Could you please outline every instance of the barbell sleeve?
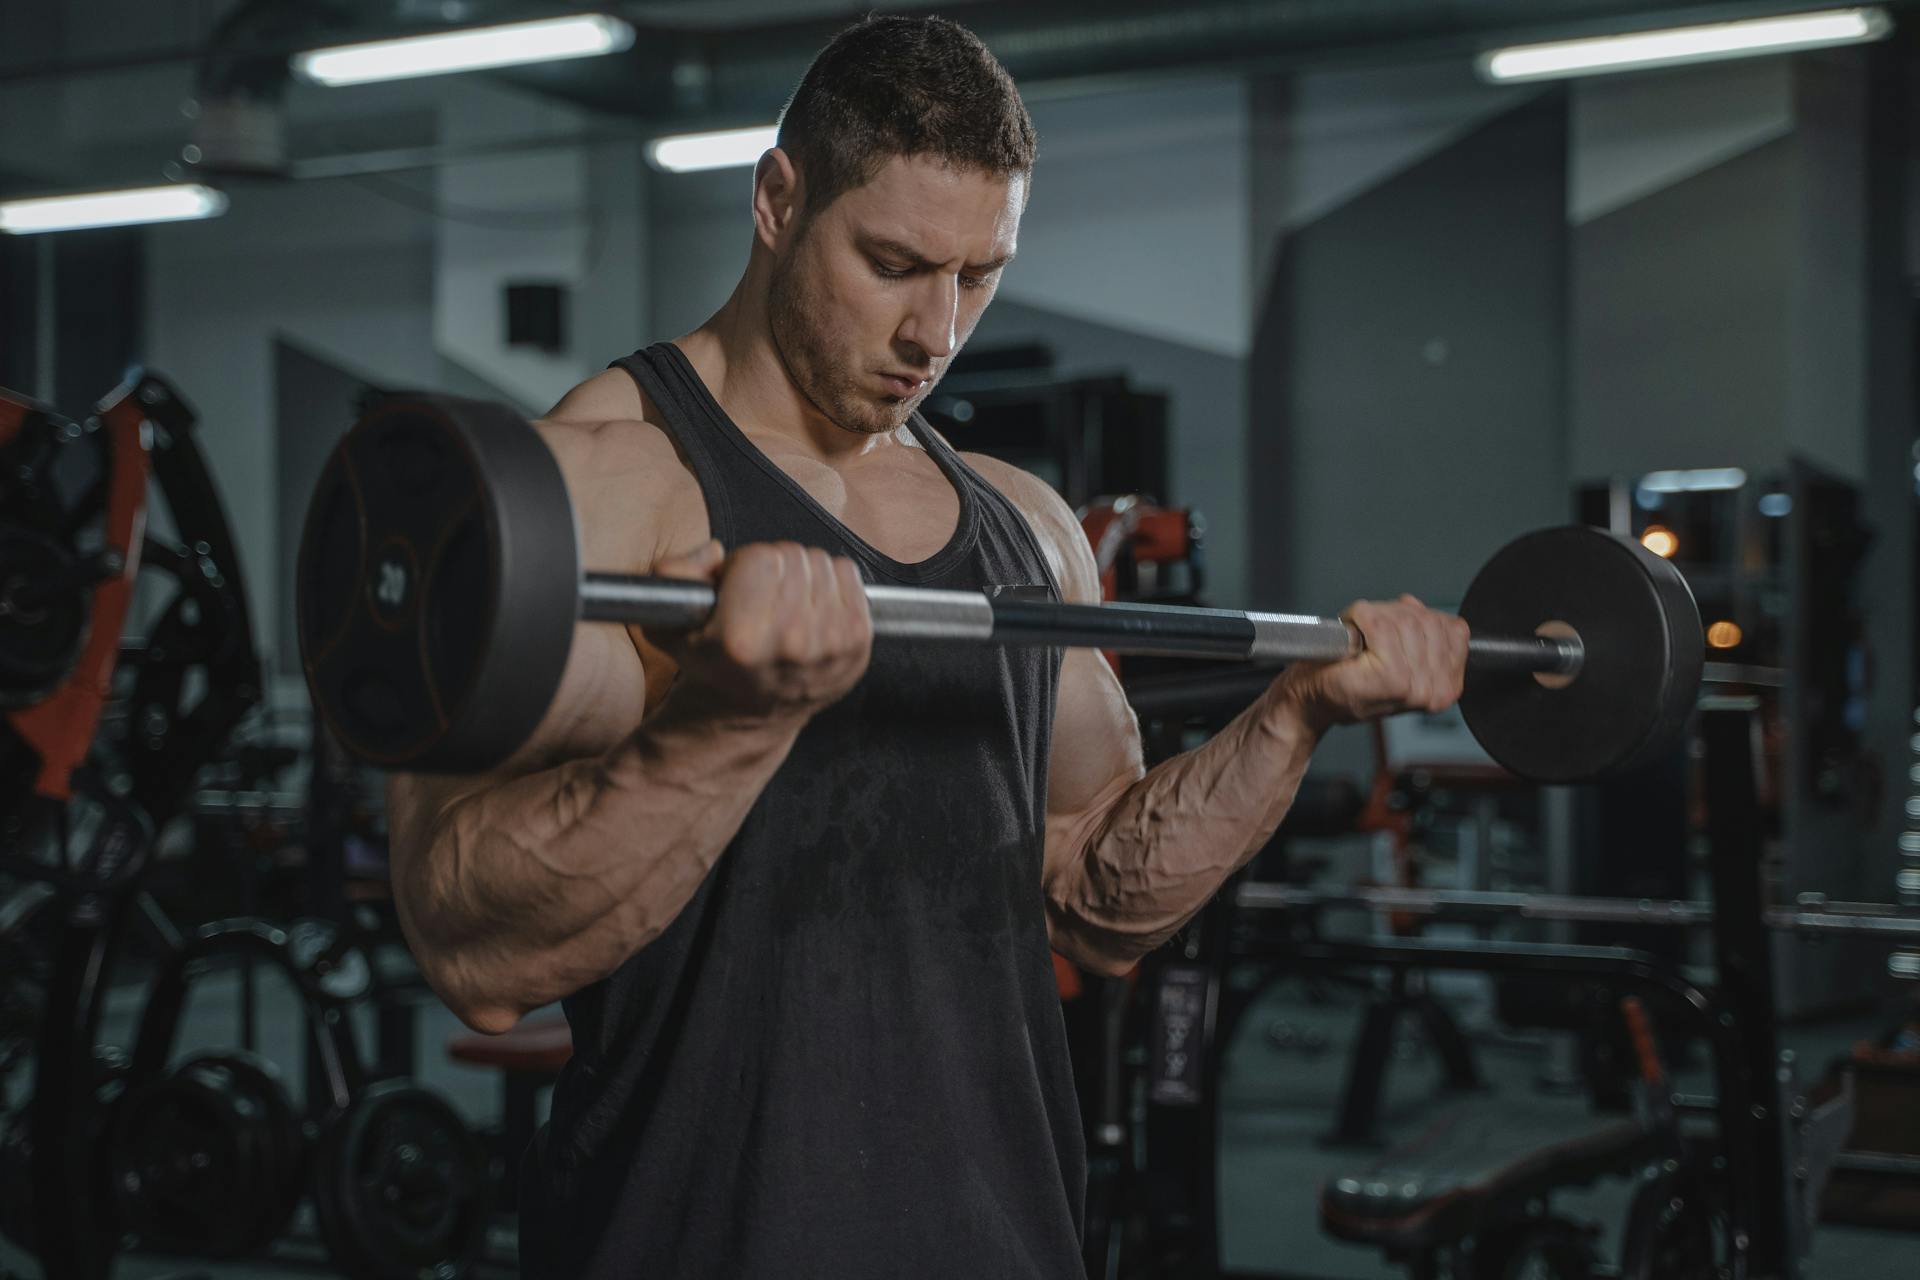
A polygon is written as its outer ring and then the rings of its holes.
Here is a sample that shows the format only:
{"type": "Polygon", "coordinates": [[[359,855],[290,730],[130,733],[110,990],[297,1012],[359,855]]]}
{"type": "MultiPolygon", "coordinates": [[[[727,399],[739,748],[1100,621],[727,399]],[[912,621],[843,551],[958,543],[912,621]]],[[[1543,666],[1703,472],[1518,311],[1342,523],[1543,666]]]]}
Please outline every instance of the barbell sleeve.
{"type": "MultiPolygon", "coordinates": [[[[991,642],[1004,645],[1088,647],[1131,653],[1285,662],[1341,660],[1365,652],[1360,631],[1346,619],[1133,603],[1077,604],[1047,602],[976,592],[868,585],[865,589],[876,637],[991,642]]],[[[714,608],[715,590],[706,584],[666,578],[588,572],[582,577],[581,618],[681,630],[699,627],[714,608]]],[[[1468,643],[1468,666],[1477,670],[1574,674],[1585,657],[1579,641],[1572,638],[1473,636],[1468,643]]]]}

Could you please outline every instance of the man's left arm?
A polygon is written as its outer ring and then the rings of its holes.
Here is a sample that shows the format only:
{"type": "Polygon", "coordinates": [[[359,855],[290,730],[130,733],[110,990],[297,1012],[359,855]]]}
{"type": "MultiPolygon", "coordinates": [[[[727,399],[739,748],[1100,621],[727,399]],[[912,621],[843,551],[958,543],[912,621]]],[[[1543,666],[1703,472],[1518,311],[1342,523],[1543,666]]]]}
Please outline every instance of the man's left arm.
{"type": "MultiPolygon", "coordinates": [[[[1290,667],[1248,708],[1205,744],[1145,770],[1137,721],[1111,668],[1096,650],[1068,649],[1063,662],[1052,735],[1043,880],[1053,948],[1091,972],[1118,974],[1171,937],[1272,835],[1293,801],[1315,746],[1331,725],[1412,709],[1441,710],[1458,698],[1466,651],[1466,624],[1403,596],[1398,602],[1357,602],[1348,613],[1368,640],[1367,653],[1344,663],[1290,667]]],[[[1062,500],[1042,483],[1021,473],[1018,480],[995,475],[1025,513],[1049,553],[1062,593],[1070,603],[1099,602],[1097,569],[1078,522],[1062,500]]]]}

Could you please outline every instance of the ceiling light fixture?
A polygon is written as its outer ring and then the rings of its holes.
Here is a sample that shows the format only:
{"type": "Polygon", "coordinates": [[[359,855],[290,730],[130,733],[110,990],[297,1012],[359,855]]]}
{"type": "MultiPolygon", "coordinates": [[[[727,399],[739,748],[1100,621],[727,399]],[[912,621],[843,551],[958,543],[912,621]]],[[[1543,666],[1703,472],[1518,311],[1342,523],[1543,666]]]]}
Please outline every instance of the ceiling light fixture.
{"type": "Polygon", "coordinates": [[[1507,83],[1665,67],[1741,57],[1783,53],[1877,40],[1892,31],[1892,19],[1877,6],[1819,11],[1649,31],[1514,46],[1483,53],[1475,62],[1480,75],[1489,81],[1507,83]]]}
{"type": "Polygon", "coordinates": [[[1738,489],[1745,485],[1748,473],[1737,467],[1687,470],[1664,470],[1647,473],[1639,482],[1638,489],[1654,493],[1672,493],[1738,489]]]}
{"type": "Polygon", "coordinates": [[[655,167],[675,173],[744,166],[756,163],[761,155],[776,144],[777,125],[762,126],[668,136],[657,139],[647,145],[646,154],[655,167]]]}
{"type": "Polygon", "coordinates": [[[626,49],[634,42],[634,28],[622,19],[599,13],[464,29],[311,50],[294,55],[290,63],[295,74],[319,84],[333,87],[603,55],[626,49]]]}
{"type": "Polygon", "coordinates": [[[14,199],[0,202],[0,233],[26,234],[199,219],[216,216],[227,211],[228,199],[222,192],[200,184],[171,184],[158,186],[14,199]]]}

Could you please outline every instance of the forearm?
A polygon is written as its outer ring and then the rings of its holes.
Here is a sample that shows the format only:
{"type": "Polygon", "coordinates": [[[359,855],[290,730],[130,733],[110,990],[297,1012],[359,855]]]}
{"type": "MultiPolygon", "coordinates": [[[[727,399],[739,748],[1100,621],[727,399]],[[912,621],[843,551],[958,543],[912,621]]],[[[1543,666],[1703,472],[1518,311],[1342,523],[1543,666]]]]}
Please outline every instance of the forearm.
{"type": "Polygon", "coordinates": [[[1049,832],[1049,838],[1070,842],[1066,856],[1053,861],[1063,869],[1046,888],[1055,948],[1089,968],[1119,971],[1167,940],[1208,901],[1226,879],[1264,846],[1290,807],[1325,725],[1308,714],[1292,687],[1283,679],[1206,744],[1157,765],[1071,828],[1049,832]]]}
{"type": "Polygon", "coordinates": [[[487,1029],[505,1029],[521,1014],[604,977],[663,932],[694,895],[798,735],[799,723],[731,719],[712,713],[693,694],[677,690],[638,731],[601,756],[571,762],[469,795],[443,812],[403,894],[403,914],[435,986],[465,1021],[487,1029]]]}

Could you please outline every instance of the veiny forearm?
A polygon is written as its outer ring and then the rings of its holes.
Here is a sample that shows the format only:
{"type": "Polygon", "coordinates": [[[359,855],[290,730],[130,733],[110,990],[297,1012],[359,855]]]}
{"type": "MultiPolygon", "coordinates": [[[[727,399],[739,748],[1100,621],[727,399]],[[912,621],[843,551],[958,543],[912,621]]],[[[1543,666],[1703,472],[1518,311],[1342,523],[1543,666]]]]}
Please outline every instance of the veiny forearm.
{"type": "Polygon", "coordinates": [[[455,801],[441,816],[408,884],[398,886],[406,920],[440,995],[470,1024],[490,1031],[508,1028],[523,1013],[604,977],[663,932],[694,895],[796,738],[799,724],[731,720],[705,711],[696,696],[677,691],[639,730],[607,753],[515,779],[455,801]]]}
{"type": "Polygon", "coordinates": [[[1077,831],[1049,832],[1049,838],[1076,841],[1078,853],[1063,860],[1064,871],[1047,887],[1054,945],[1070,958],[1099,971],[1120,971],[1167,940],[1269,839],[1291,805],[1324,726],[1313,722],[1283,680],[1204,745],[1159,764],[1086,817],[1077,831]]]}

